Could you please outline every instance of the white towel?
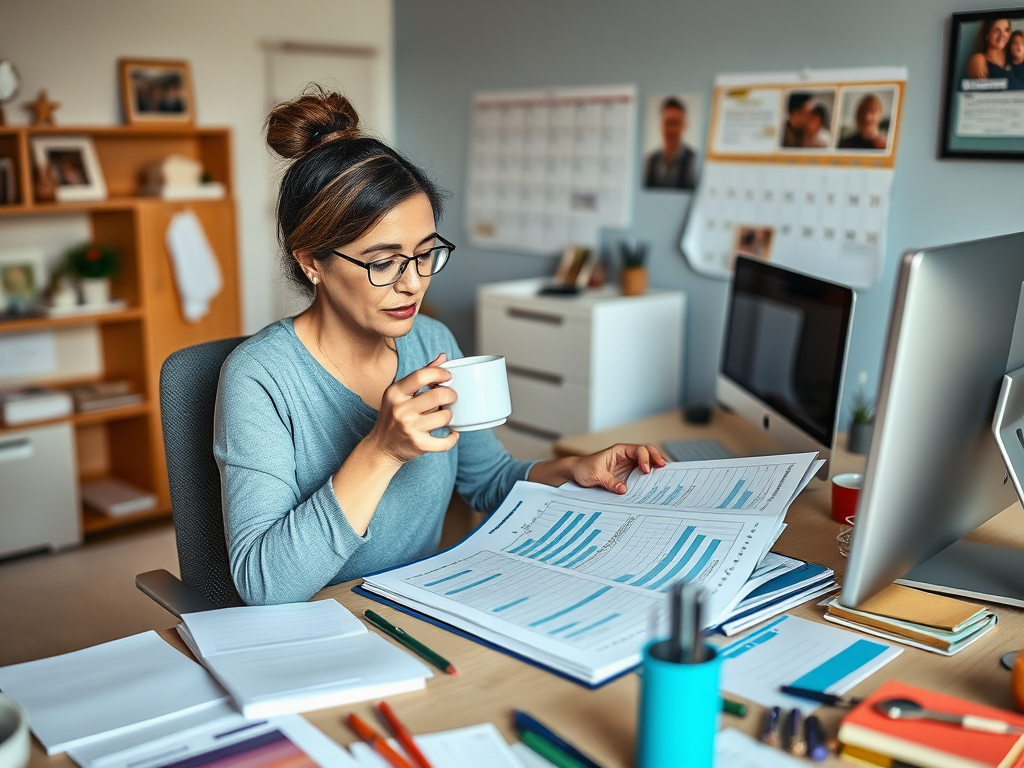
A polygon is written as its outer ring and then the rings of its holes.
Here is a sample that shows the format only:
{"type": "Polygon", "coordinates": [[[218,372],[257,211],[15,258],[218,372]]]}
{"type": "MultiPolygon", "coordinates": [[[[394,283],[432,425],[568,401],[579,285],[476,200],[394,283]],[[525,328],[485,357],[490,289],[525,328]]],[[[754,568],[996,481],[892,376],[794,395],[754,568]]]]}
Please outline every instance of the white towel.
{"type": "Polygon", "coordinates": [[[192,210],[187,210],[174,215],[166,232],[166,242],[171,258],[184,317],[190,322],[197,322],[209,313],[209,303],[221,291],[223,284],[219,263],[208,241],[199,219],[192,210]]]}

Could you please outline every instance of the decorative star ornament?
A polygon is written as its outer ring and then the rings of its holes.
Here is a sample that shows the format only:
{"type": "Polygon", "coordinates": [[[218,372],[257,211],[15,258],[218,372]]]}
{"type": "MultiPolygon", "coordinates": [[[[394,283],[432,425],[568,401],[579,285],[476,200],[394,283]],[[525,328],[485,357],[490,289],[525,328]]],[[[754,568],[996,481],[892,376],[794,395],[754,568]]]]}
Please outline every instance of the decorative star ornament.
{"type": "Polygon", "coordinates": [[[37,126],[52,126],[56,124],[55,119],[55,112],[61,105],[57,102],[49,101],[46,89],[41,89],[35,102],[28,102],[23,105],[26,110],[33,112],[32,125],[37,126]]]}

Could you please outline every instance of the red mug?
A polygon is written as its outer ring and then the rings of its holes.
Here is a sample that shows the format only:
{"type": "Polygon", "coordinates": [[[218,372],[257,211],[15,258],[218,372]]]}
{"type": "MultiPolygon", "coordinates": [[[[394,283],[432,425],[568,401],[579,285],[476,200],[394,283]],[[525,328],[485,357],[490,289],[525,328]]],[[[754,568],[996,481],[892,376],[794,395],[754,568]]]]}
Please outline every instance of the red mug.
{"type": "Polygon", "coordinates": [[[849,473],[838,475],[832,478],[832,518],[839,523],[848,524],[847,519],[855,516],[860,493],[863,483],[863,474],[849,473]]]}

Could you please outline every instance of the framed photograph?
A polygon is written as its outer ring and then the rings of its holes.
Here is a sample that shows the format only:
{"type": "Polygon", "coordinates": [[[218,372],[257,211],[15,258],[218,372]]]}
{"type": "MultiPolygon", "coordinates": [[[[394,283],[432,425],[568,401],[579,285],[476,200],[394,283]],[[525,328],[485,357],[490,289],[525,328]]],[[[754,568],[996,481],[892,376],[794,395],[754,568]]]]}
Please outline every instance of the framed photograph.
{"type": "Polygon", "coordinates": [[[23,314],[39,298],[46,285],[46,273],[42,249],[32,248],[19,248],[17,249],[0,249],[0,314],[23,314]]]}
{"type": "Polygon", "coordinates": [[[951,19],[945,91],[945,106],[940,154],[943,158],[1024,159],[1024,8],[953,14],[951,19]]]}
{"type": "Polygon", "coordinates": [[[595,252],[589,248],[578,246],[570,246],[564,250],[558,266],[554,276],[554,282],[561,287],[582,289],[586,286],[596,263],[595,252]]]}
{"type": "Polygon", "coordinates": [[[93,142],[89,137],[61,136],[33,136],[31,140],[34,162],[37,168],[50,175],[56,187],[56,199],[61,202],[106,200],[107,192],[105,182],[93,142]]]}
{"type": "Polygon", "coordinates": [[[644,118],[644,150],[642,172],[643,188],[650,190],[666,190],[680,192],[693,192],[697,182],[697,164],[701,145],[699,129],[702,123],[700,94],[691,94],[650,95],[646,100],[644,118]]]}
{"type": "Polygon", "coordinates": [[[191,73],[187,60],[120,59],[119,64],[123,111],[126,124],[182,124],[189,125],[195,123],[195,108],[191,73]]]}

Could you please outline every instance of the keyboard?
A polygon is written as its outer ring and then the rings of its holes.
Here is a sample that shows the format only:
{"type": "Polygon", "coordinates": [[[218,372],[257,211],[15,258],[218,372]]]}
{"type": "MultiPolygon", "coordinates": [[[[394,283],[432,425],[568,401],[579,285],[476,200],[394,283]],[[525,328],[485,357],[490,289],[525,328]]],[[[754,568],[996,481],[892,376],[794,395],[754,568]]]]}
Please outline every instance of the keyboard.
{"type": "Polygon", "coordinates": [[[735,458],[735,454],[716,440],[710,439],[702,440],[681,440],[667,441],[662,444],[665,454],[673,461],[681,462],[715,460],[735,458]]]}

